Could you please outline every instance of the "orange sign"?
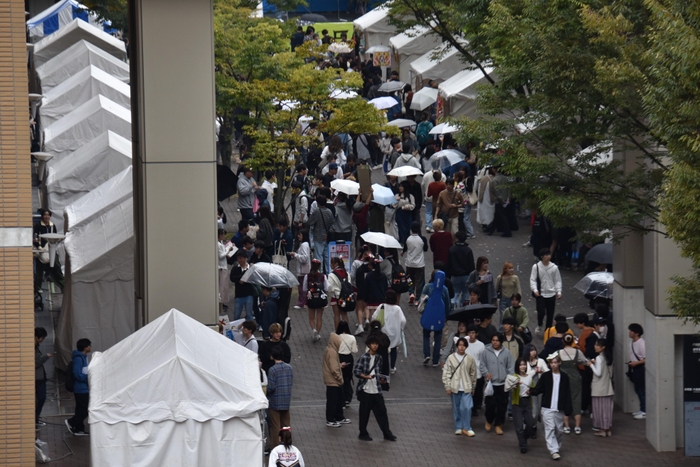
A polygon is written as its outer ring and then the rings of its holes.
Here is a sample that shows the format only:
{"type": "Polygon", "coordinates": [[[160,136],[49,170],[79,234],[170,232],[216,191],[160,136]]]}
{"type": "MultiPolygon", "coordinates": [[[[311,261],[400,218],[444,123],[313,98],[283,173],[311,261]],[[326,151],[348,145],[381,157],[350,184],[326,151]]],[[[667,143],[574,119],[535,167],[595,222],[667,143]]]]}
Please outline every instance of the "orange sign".
{"type": "Polygon", "coordinates": [[[381,67],[391,67],[391,55],[389,51],[383,52],[385,51],[373,52],[373,65],[381,67]]]}

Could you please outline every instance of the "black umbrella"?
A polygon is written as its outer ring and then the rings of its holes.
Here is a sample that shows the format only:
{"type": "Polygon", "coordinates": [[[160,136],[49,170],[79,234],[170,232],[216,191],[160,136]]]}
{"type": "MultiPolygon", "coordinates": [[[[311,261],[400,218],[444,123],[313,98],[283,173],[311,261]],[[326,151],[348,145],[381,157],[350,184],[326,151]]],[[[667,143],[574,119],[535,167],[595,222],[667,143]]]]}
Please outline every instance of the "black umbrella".
{"type": "Polygon", "coordinates": [[[319,22],[328,22],[328,20],[324,15],[312,13],[307,13],[300,16],[300,20],[303,21],[312,22],[314,23],[319,22]]]}
{"type": "Polygon", "coordinates": [[[238,177],[233,173],[229,167],[217,164],[217,197],[218,201],[224,200],[236,193],[238,177]]]}
{"type": "Polygon", "coordinates": [[[469,305],[457,308],[451,311],[447,319],[450,321],[461,321],[470,322],[476,319],[482,320],[491,317],[497,309],[497,306],[486,304],[479,304],[475,305],[469,305]]]}
{"type": "Polygon", "coordinates": [[[612,264],[613,260],[613,243],[603,243],[594,246],[589,250],[585,257],[586,261],[590,261],[595,262],[601,264],[612,264]]]}

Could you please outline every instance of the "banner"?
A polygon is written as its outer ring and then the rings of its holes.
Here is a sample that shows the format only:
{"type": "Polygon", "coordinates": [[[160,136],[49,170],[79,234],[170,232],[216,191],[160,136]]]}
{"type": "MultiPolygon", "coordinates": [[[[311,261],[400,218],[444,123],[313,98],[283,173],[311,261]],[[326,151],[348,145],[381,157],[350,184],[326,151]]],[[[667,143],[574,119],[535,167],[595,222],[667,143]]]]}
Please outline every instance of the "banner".
{"type": "Polygon", "coordinates": [[[373,65],[381,67],[391,67],[391,55],[389,51],[378,51],[373,53],[373,65]]]}
{"type": "MultiPolygon", "coordinates": [[[[340,241],[333,241],[328,243],[329,251],[329,262],[330,258],[339,257],[343,260],[346,271],[349,272],[349,268],[352,263],[352,255],[351,257],[352,249],[352,242],[347,242],[342,240],[340,241]]],[[[328,266],[328,271],[331,271],[330,264],[328,266]]]]}

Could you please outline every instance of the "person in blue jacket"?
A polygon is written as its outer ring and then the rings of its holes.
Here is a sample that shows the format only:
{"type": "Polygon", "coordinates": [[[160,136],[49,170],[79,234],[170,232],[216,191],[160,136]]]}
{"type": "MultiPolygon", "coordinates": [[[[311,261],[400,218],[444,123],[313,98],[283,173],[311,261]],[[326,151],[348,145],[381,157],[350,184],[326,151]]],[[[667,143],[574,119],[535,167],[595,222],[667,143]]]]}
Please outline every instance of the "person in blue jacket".
{"type": "Polygon", "coordinates": [[[427,366],[430,362],[430,334],[433,333],[433,352],[432,359],[433,367],[439,367],[440,350],[442,339],[442,334],[446,319],[449,314],[451,303],[448,290],[445,284],[445,272],[438,270],[434,270],[430,282],[424,286],[421,296],[427,295],[429,297],[421,318],[421,325],[423,329],[423,349],[424,357],[423,364],[427,366]]]}
{"type": "Polygon", "coordinates": [[[84,421],[88,415],[89,396],[88,373],[88,363],[87,354],[91,352],[91,340],[84,338],[78,340],[76,346],[78,350],[73,350],[71,364],[68,369],[73,372],[74,381],[75,413],[73,417],[65,421],[66,426],[71,433],[76,436],[86,436],[84,421]]]}

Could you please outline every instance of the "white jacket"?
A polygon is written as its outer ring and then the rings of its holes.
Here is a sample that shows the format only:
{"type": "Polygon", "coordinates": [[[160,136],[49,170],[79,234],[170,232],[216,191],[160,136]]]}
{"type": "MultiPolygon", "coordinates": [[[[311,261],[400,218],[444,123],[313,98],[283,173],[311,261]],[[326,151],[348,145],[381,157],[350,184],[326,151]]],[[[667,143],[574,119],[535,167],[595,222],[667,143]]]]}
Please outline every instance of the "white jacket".
{"type": "Polygon", "coordinates": [[[396,347],[402,342],[401,338],[406,322],[405,316],[400,306],[387,304],[382,304],[373,312],[372,320],[376,320],[379,313],[382,308],[384,309],[384,325],[381,330],[389,337],[390,343],[390,348],[396,347]]]}
{"type": "Polygon", "coordinates": [[[295,255],[295,259],[297,260],[297,276],[299,277],[304,276],[310,272],[310,266],[311,262],[309,242],[303,242],[299,247],[295,255]]]}
{"type": "Polygon", "coordinates": [[[532,292],[539,291],[540,295],[545,298],[550,298],[562,293],[562,282],[560,273],[556,264],[550,262],[547,266],[544,266],[541,261],[532,266],[530,281],[530,288],[532,292]],[[538,291],[537,282],[538,272],[539,273],[540,287],[538,291]]]}

